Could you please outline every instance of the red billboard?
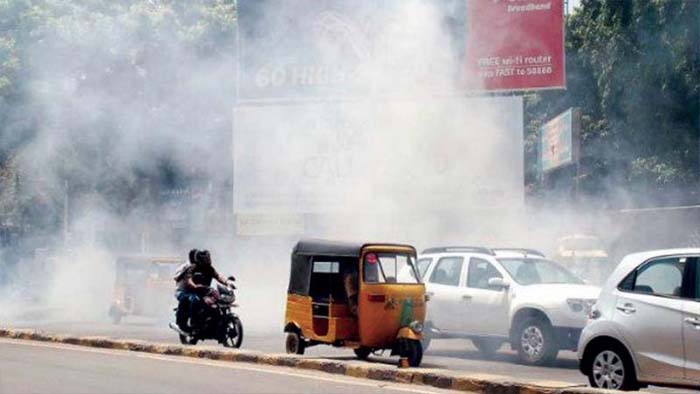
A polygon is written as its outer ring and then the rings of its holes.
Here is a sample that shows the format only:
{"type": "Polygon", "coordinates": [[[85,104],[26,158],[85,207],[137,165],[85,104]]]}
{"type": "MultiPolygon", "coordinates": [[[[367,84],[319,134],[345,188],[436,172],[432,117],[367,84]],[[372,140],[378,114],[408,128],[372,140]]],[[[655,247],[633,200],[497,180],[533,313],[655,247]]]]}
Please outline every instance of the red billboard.
{"type": "Polygon", "coordinates": [[[466,85],[471,90],[519,90],[565,88],[565,69],[563,15],[563,0],[467,0],[466,62],[466,85]]]}

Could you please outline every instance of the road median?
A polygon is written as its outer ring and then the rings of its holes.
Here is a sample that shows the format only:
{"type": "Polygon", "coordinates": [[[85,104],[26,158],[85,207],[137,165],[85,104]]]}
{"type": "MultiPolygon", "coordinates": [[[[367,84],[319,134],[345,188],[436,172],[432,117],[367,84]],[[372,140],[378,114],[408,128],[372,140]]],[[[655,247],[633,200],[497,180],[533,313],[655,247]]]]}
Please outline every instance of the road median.
{"type": "Polygon", "coordinates": [[[233,349],[212,350],[183,345],[153,343],[139,340],[113,339],[105,337],[87,336],[56,335],[32,330],[0,329],[0,337],[5,338],[48,342],[99,348],[140,352],[165,355],[207,359],[232,362],[239,362],[296,368],[381,381],[422,385],[475,393],[494,394],[581,394],[605,393],[609,391],[582,387],[566,387],[560,382],[552,382],[537,384],[512,381],[504,377],[438,369],[420,368],[399,369],[393,366],[368,362],[362,363],[350,361],[277,354],[269,354],[252,351],[233,349]]]}

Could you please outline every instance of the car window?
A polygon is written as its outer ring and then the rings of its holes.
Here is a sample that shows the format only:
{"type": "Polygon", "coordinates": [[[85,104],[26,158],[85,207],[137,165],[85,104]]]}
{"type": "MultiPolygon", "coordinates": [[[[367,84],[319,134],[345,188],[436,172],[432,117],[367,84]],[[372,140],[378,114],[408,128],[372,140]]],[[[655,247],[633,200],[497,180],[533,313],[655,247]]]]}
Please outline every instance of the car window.
{"type": "Polygon", "coordinates": [[[513,278],[518,283],[522,285],[545,284],[583,284],[582,280],[562,266],[555,262],[540,258],[526,258],[497,258],[501,265],[513,278]]]}
{"type": "Polygon", "coordinates": [[[665,296],[673,296],[680,297],[682,292],[682,286],[687,257],[672,257],[659,259],[644,263],[624,279],[619,286],[621,290],[665,296]]]}
{"type": "Polygon", "coordinates": [[[695,300],[700,300],[700,257],[696,256],[688,259],[689,268],[693,268],[691,271],[692,275],[688,277],[694,277],[695,279],[693,288],[688,292],[692,298],[697,299],[695,300]]]}
{"type": "Polygon", "coordinates": [[[417,260],[417,268],[421,278],[425,278],[425,275],[432,261],[432,258],[422,258],[417,260]]]}
{"type": "Polygon", "coordinates": [[[485,260],[477,258],[471,258],[469,264],[467,286],[472,288],[487,289],[492,289],[487,285],[490,278],[502,278],[501,274],[492,264],[485,260]]]}
{"type": "Polygon", "coordinates": [[[446,257],[439,259],[431,275],[430,282],[438,284],[453,286],[458,286],[463,265],[464,258],[455,256],[456,257],[446,257]]]}

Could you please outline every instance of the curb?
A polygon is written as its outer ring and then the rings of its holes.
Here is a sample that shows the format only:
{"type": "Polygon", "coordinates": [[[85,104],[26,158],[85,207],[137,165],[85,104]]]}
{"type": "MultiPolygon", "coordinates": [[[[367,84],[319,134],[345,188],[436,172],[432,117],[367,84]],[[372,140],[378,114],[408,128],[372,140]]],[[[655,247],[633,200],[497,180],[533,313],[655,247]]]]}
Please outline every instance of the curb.
{"type": "Polygon", "coordinates": [[[190,346],[171,344],[161,344],[135,340],[121,340],[104,337],[56,335],[30,330],[0,329],[0,338],[4,338],[68,344],[89,347],[131,351],[223,361],[251,363],[319,371],[332,374],[398,383],[424,385],[439,388],[486,394],[597,394],[618,392],[583,387],[567,388],[558,388],[473,376],[455,371],[414,368],[406,369],[374,364],[358,365],[349,362],[278,354],[267,354],[241,350],[228,349],[220,350],[200,349],[190,346]]]}

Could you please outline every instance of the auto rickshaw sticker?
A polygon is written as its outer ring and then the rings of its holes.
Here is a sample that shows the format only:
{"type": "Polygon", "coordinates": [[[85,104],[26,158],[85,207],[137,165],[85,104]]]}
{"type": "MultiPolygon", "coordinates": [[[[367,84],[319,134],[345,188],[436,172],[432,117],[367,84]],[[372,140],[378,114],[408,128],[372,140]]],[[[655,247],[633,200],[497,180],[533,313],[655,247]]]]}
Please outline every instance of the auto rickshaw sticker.
{"type": "Polygon", "coordinates": [[[395,299],[390,297],[386,302],[384,306],[384,309],[387,310],[394,310],[397,308],[398,304],[398,303],[395,299]]]}
{"type": "Polygon", "coordinates": [[[413,301],[410,297],[403,300],[402,305],[401,312],[399,320],[400,326],[403,327],[410,325],[413,320],[413,301]]]}

